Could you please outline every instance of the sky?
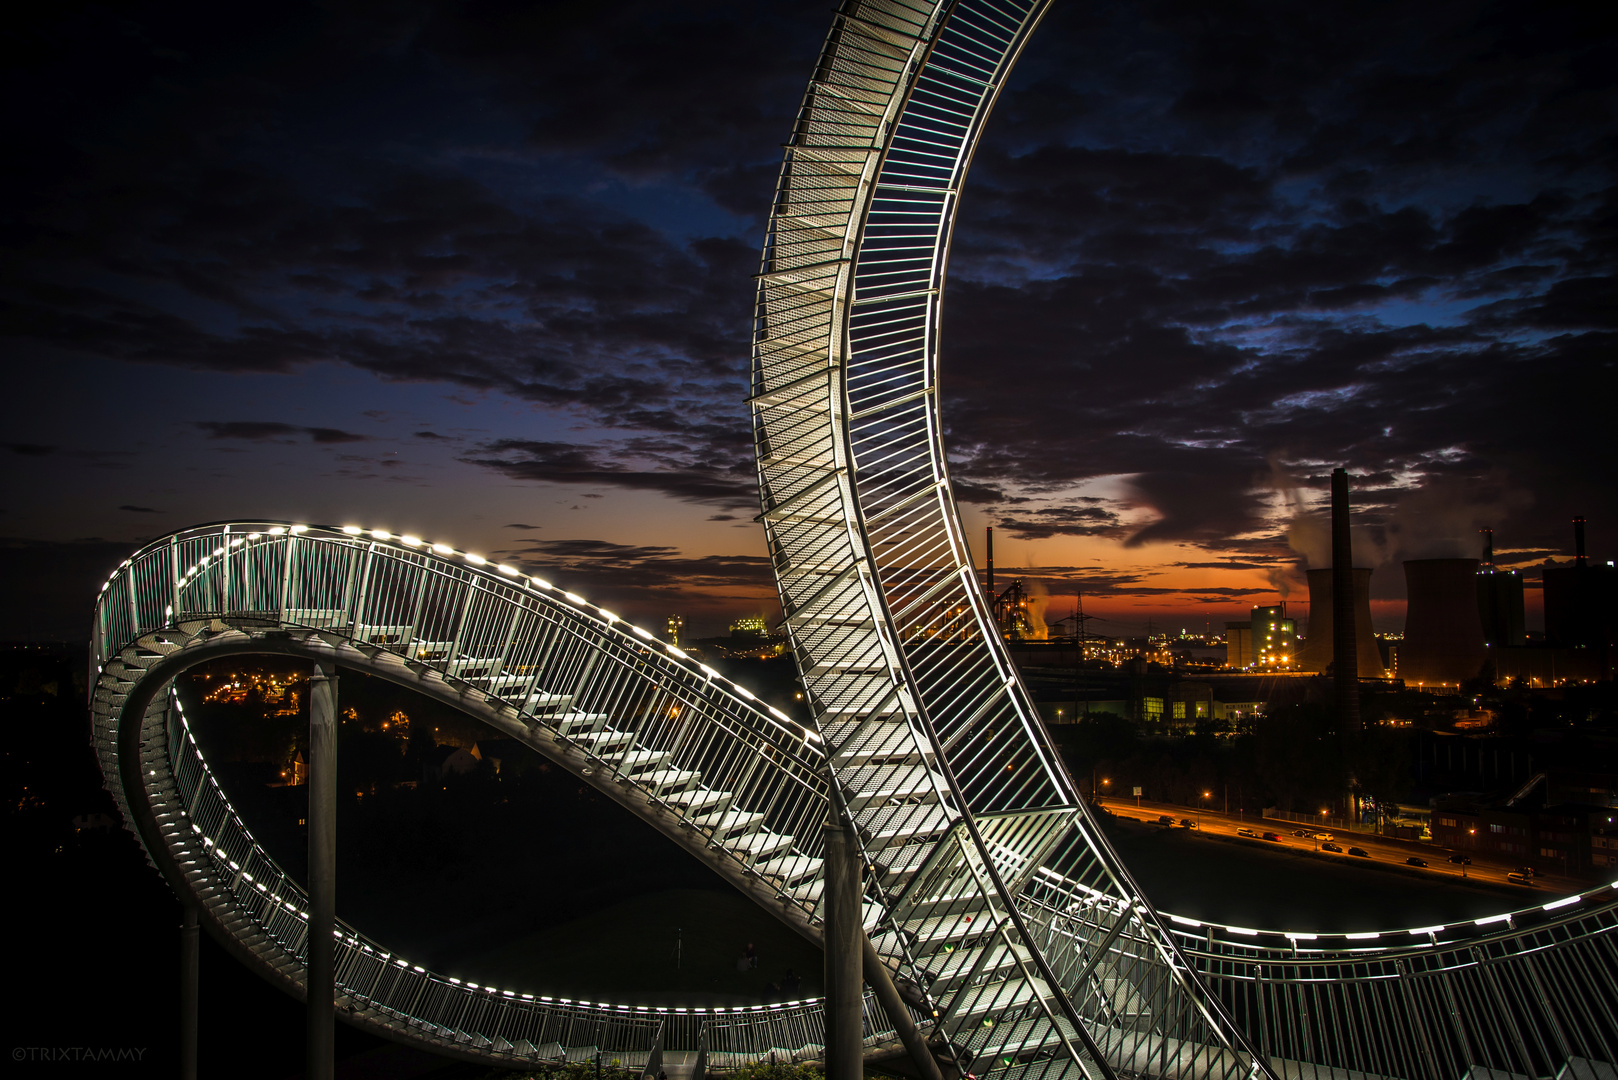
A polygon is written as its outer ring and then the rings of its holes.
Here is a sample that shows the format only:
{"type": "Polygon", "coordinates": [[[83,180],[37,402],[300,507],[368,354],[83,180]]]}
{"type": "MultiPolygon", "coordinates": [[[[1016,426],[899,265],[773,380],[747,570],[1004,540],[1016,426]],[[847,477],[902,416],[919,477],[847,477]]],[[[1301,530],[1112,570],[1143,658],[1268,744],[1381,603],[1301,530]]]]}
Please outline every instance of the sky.
{"type": "MultiPolygon", "coordinates": [[[[6,377],[0,408],[0,638],[83,638],[95,589],[110,568],[145,541],[194,523],[249,518],[389,528],[514,562],[650,626],[676,611],[701,635],[745,614],[780,616],[760,527],[746,398],[753,282],[780,154],[831,16],[817,3],[32,5],[8,37],[0,327],[6,377]]],[[[1062,617],[1081,591],[1095,633],[1212,627],[1282,598],[1306,619],[1305,568],[1330,564],[1324,504],[1333,467],[1353,474],[1356,563],[1370,566],[1377,627],[1401,629],[1406,558],[1477,556],[1479,528],[1494,528],[1498,563],[1526,570],[1531,626],[1539,625],[1537,566],[1571,556],[1571,516],[1586,515],[1592,556],[1618,558],[1618,460],[1610,418],[1618,398],[1618,40],[1589,4],[1075,2],[1054,4],[1000,98],[964,188],[943,304],[941,397],[956,488],[980,564],[984,528],[994,526],[997,584],[1019,575],[1062,617]]]]}

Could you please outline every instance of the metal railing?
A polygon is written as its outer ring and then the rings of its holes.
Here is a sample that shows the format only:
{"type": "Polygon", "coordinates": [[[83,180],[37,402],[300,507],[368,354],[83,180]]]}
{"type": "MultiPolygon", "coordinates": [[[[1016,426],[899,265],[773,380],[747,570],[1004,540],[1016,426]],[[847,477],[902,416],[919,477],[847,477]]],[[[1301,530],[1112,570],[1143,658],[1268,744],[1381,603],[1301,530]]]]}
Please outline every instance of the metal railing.
{"type": "MultiPolygon", "coordinates": [[[[253,838],[208,770],[175,698],[129,716],[140,683],[161,682],[223,648],[250,652],[302,633],[307,648],[333,650],[342,662],[438,691],[461,706],[480,699],[483,716],[543,752],[578,766],[597,787],[636,797],[636,806],[746,890],[773,896],[778,915],[814,930],[820,892],[801,884],[815,876],[825,807],[825,761],[813,735],[672,646],[543,581],[457,550],[387,533],[251,522],[194,528],[150,544],[121,565],[99,593],[92,644],[94,740],[109,782],[120,776],[120,747],[139,746],[141,792],[110,784],[130,819],[130,798],[146,800],[158,835],[142,835],[150,853],[179,867],[192,894],[262,962],[294,983],[301,980],[307,897],[253,838]],[[123,725],[143,725],[138,742],[120,742],[123,725]]],[[[583,1046],[633,1052],[662,1011],[549,999],[460,982],[425,970],[344,927],[339,942],[338,976],[344,1006],[359,1016],[437,1044],[526,1061],[583,1046]]],[[[802,1056],[818,1052],[819,1003],[786,1006],[702,1011],[698,1020],[674,1020],[665,1046],[696,1045],[695,1024],[708,1023],[711,1053],[802,1056]]],[[[892,1034],[880,1011],[872,1013],[873,1032],[892,1034]]]]}
{"type": "MultiPolygon", "coordinates": [[[[1062,872],[1122,900],[1144,903],[1119,862],[1088,821],[984,603],[951,492],[937,402],[938,322],[950,231],[970,155],[998,91],[1045,6],[1044,0],[956,0],[931,4],[874,0],[845,4],[837,15],[787,148],[758,280],[752,396],[763,514],[795,653],[832,762],[908,768],[906,844],[915,854],[894,856],[882,832],[866,828],[866,858],[885,869],[872,893],[886,913],[876,943],[928,996],[935,1034],[955,1046],[962,1061],[1076,1069],[1093,1076],[1136,1065],[1144,1008],[1155,1031],[1221,1049],[1225,1071],[1240,1072],[1241,1035],[1153,917],[1143,931],[1155,944],[1126,975],[1149,989],[1129,991],[1129,1016],[1114,1002],[1124,972],[1091,973],[1088,981],[1064,985],[1031,934],[1021,888],[1045,859],[1061,858],[1062,872]]],[[[854,804],[872,791],[874,775],[839,769],[840,793],[854,804]]]]}

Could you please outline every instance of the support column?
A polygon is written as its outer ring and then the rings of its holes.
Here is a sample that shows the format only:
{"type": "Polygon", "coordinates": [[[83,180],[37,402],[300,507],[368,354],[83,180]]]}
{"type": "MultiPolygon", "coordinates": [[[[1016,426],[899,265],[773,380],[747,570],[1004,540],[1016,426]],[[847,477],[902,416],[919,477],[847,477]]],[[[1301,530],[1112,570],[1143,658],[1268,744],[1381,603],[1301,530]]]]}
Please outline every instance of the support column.
{"type": "Polygon", "coordinates": [[[199,938],[198,912],[193,904],[183,904],[183,918],[180,930],[180,1010],[179,1052],[181,1080],[196,1080],[198,1071],[199,938]]]}
{"type": "Polygon", "coordinates": [[[824,829],[824,888],[826,1021],[826,1069],[828,1080],[860,1080],[863,1074],[862,963],[863,959],[862,898],[863,889],[859,849],[841,823],[829,820],[824,829]]]}
{"type": "Polygon", "coordinates": [[[306,986],[306,1077],[310,1080],[332,1080],[334,1074],[335,856],[337,678],[334,665],[320,661],[311,676],[309,695],[308,859],[309,902],[306,986]]]}
{"type": "Polygon", "coordinates": [[[862,927],[860,936],[865,977],[875,992],[879,1003],[894,1025],[895,1029],[923,1080],[943,1080],[942,1072],[925,1039],[915,1023],[887,968],[862,927]]]}

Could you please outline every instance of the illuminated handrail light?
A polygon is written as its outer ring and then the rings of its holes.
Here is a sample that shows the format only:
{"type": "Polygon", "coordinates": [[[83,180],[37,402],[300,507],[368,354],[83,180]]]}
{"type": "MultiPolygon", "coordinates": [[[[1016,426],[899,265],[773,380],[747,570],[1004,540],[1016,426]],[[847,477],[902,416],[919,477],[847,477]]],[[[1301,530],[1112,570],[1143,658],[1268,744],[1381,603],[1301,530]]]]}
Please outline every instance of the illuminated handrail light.
{"type": "Polygon", "coordinates": [[[1408,934],[1415,936],[1440,933],[1445,930],[1447,926],[1441,925],[1418,928],[1414,928],[1407,931],[1408,934]]]}
{"type": "Polygon", "coordinates": [[[1568,906],[1580,903],[1583,900],[1581,895],[1577,894],[1547,903],[1542,906],[1542,910],[1549,911],[1556,910],[1568,906]]]}

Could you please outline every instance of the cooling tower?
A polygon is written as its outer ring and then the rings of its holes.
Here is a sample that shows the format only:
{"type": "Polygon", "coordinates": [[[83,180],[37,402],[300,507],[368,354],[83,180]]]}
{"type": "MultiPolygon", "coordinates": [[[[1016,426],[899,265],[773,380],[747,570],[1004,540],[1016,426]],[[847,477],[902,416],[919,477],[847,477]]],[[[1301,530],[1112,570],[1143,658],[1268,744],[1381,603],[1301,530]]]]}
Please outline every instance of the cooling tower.
{"type": "MultiPolygon", "coordinates": [[[[1308,570],[1307,575],[1310,598],[1310,615],[1308,635],[1300,655],[1300,670],[1323,672],[1332,664],[1334,653],[1332,569],[1328,568],[1308,570]]],[[[1358,674],[1360,678],[1379,678],[1386,675],[1373,634],[1369,606],[1369,582],[1372,572],[1370,568],[1353,568],[1356,654],[1358,674]]]]}
{"type": "Polygon", "coordinates": [[[1408,596],[1408,608],[1405,635],[1399,656],[1399,674],[1407,686],[1443,684],[1455,685],[1480,675],[1486,653],[1477,597],[1477,559],[1425,559],[1404,562],[1408,596]]]}

